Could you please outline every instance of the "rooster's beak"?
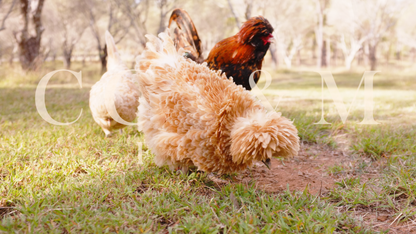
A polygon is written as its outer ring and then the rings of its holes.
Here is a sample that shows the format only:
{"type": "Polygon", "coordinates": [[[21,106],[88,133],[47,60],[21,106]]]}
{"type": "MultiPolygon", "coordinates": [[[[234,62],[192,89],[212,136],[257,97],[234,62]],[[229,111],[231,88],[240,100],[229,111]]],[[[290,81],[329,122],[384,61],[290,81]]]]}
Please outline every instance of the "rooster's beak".
{"type": "Polygon", "coordinates": [[[274,36],[271,34],[269,34],[268,38],[268,42],[271,43],[275,43],[276,42],[274,36]]]}

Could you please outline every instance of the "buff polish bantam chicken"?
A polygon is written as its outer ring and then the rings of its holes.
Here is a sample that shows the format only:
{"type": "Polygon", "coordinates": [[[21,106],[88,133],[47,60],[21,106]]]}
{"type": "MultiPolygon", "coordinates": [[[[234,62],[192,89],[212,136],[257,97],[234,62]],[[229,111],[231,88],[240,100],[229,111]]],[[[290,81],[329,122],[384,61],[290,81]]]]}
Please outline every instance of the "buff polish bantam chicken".
{"type": "Polygon", "coordinates": [[[89,106],[95,121],[103,130],[106,137],[111,136],[113,130],[120,129],[120,130],[136,118],[137,108],[139,104],[138,100],[140,95],[139,89],[137,83],[137,76],[131,72],[121,60],[120,55],[115,45],[114,39],[108,31],[106,31],[105,36],[108,56],[107,65],[107,71],[96,84],[93,85],[90,92],[89,106]]]}
{"type": "Polygon", "coordinates": [[[140,78],[139,85],[142,95],[139,108],[139,129],[144,132],[146,143],[155,155],[155,163],[159,166],[168,165],[171,170],[193,166],[204,172],[224,174],[241,171],[252,165],[255,161],[261,161],[270,166],[272,156],[279,156],[284,157],[297,155],[299,148],[299,139],[296,128],[291,121],[274,112],[267,112],[261,103],[248,91],[241,86],[237,86],[234,82],[219,71],[212,71],[204,64],[198,64],[182,56],[183,51],[177,51],[172,39],[165,33],[161,33],[158,38],[151,35],[147,35],[148,40],[145,50],[136,62],[136,70],[140,78]]]}

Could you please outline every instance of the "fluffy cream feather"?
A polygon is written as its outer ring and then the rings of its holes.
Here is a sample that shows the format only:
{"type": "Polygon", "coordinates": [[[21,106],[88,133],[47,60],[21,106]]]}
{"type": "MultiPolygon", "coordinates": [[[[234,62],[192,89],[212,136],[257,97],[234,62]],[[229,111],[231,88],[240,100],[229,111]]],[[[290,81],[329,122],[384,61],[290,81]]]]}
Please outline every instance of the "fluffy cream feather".
{"type": "Polygon", "coordinates": [[[96,84],[92,86],[90,93],[90,110],[95,121],[103,130],[106,136],[109,136],[113,130],[127,126],[114,120],[110,114],[110,110],[106,107],[113,103],[116,111],[123,121],[129,122],[133,121],[136,117],[137,108],[139,104],[138,100],[140,95],[139,89],[137,83],[137,76],[130,71],[121,60],[113,38],[107,30],[106,35],[106,40],[108,55],[107,68],[108,70],[96,84]]]}
{"type": "Polygon", "coordinates": [[[211,70],[204,64],[199,64],[181,57],[182,51],[176,51],[172,40],[166,33],[161,33],[159,38],[149,35],[146,49],[136,64],[136,69],[140,76],[139,83],[140,89],[143,95],[140,99],[139,114],[139,122],[145,135],[145,139],[149,147],[155,155],[155,163],[160,166],[168,164],[171,168],[195,166],[200,170],[207,172],[229,173],[243,170],[249,166],[255,161],[264,161],[274,156],[280,156],[284,157],[297,155],[299,148],[299,140],[296,129],[291,121],[274,112],[267,112],[260,102],[254,98],[252,94],[217,72],[211,70]]]}

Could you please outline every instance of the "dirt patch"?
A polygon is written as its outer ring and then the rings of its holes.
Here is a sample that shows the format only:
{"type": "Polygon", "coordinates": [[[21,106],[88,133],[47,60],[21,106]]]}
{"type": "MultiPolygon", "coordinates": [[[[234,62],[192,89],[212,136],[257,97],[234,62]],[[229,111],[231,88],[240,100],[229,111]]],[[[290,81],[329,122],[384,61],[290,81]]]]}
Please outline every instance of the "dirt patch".
{"type": "MultiPolygon", "coordinates": [[[[352,156],[346,147],[335,150],[327,146],[314,144],[302,144],[300,151],[298,156],[290,159],[278,160],[280,159],[272,159],[272,166],[270,170],[263,163],[258,163],[251,168],[236,176],[232,183],[241,183],[249,185],[254,184],[257,188],[270,193],[279,193],[289,188],[290,191],[304,191],[307,186],[310,194],[317,195],[324,194],[337,186],[336,182],[342,183],[343,179],[352,178],[360,178],[360,183],[364,183],[370,179],[379,177],[379,172],[386,163],[386,160],[381,159],[377,161],[373,161],[369,158],[357,157],[352,156]],[[360,170],[360,164],[367,164],[366,169],[360,170]]],[[[382,231],[390,233],[416,233],[416,221],[412,220],[403,222],[398,222],[405,217],[391,210],[375,209],[371,207],[357,206],[351,210],[343,206],[338,206],[339,212],[351,212],[351,216],[355,217],[360,222],[375,231],[382,231]]],[[[381,188],[373,187],[371,188],[376,191],[381,188]]]]}
{"type": "Polygon", "coordinates": [[[324,193],[335,186],[335,181],[339,180],[339,176],[333,174],[331,169],[337,166],[342,168],[342,165],[347,165],[353,163],[353,159],[341,151],[334,150],[326,146],[313,144],[302,144],[300,151],[298,156],[291,159],[287,159],[281,160],[273,158],[270,171],[263,163],[258,163],[251,168],[236,176],[234,181],[246,184],[254,183],[258,188],[267,192],[280,192],[288,188],[292,191],[303,191],[307,186],[310,193],[315,195],[320,193],[324,193]]]}

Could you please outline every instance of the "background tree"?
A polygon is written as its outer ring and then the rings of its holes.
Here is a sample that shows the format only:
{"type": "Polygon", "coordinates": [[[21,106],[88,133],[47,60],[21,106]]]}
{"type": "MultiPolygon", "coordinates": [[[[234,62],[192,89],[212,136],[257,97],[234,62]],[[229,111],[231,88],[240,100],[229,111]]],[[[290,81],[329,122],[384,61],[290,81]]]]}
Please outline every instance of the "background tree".
{"type": "Polygon", "coordinates": [[[12,65],[15,54],[19,54],[19,59],[25,69],[34,69],[45,60],[51,61],[58,60],[63,61],[64,67],[69,68],[72,60],[80,60],[85,64],[99,61],[103,72],[106,66],[106,49],[104,39],[104,30],[109,30],[116,40],[123,59],[134,63],[134,58],[142,52],[147,40],[144,36],[148,33],[156,34],[165,30],[171,12],[176,6],[187,10],[194,22],[202,41],[203,56],[205,57],[217,42],[238,32],[239,28],[248,18],[259,15],[266,17],[275,29],[274,35],[277,43],[271,43],[270,50],[265,59],[265,67],[271,64],[277,67],[280,62],[290,68],[298,65],[320,67],[335,64],[330,60],[343,59],[346,71],[353,68],[353,61],[357,60],[357,65],[354,69],[362,69],[365,65],[375,70],[377,62],[393,65],[400,59],[400,63],[416,60],[416,24],[413,17],[416,12],[416,2],[409,0],[356,0],[342,1],[320,0],[221,0],[217,1],[195,0],[76,0],[72,1],[60,0],[47,1],[41,0],[0,0],[0,61],[6,57],[12,65]]]}
{"type": "Polygon", "coordinates": [[[330,2],[330,0],[315,0],[316,10],[316,17],[315,36],[317,51],[316,63],[318,68],[325,67],[328,65],[329,51],[328,52],[329,44],[329,36],[324,34],[326,33],[324,31],[327,24],[327,14],[329,10],[330,2]]]}
{"type": "Polygon", "coordinates": [[[280,0],[274,8],[274,14],[276,17],[272,18],[274,24],[276,40],[278,51],[277,53],[282,57],[287,68],[292,68],[292,61],[295,55],[300,57],[300,51],[304,46],[304,41],[308,33],[312,32],[312,28],[314,27],[313,15],[310,13],[313,9],[309,6],[293,1],[280,0]],[[298,16],[302,14],[302,18],[298,16]],[[292,25],[298,25],[295,27],[292,25]]]}
{"type": "Polygon", "coordinates": [[[36,68],[36,60],[39,56],[42,34],[45,29],[43,28],[41,19],[42,11],[45,0],[39,0],[36,2],[29,0],[20,0],[20,12],[22,20],[22,29],[18,32],[14,32],[14,36],[19,48],[19,59],[21,63],[23,69],[27,70],[36,68]],[[29,29],[30,25],[29,22],[32,22],[34,26],[35,30],[35,35],[31,34],[29,29]]]}
{"type": "Polygon", "coordinates": [[[408,5],[407,1],[396,1],[374,0],[369,0],[362,2],[358,0],[354,0],[353,2],[357,7],[359,3],[360,4],[358,9],[366,10],[367,14],[367,18],[363,21],[364,29],[368,38],[368,43],[367,41],[369,55],[368,56],[371,70],[375,70],[377,65],[377,49],[379,44],[384,36],[388,34],[390,30],[394,30],[394,26],[396,25],[398,18],[399,14],[404,6],[408,5]]]}
{"type": "Polygon", "coordinates": [[[134,0],[117,0],[119,5],[121,5],[122,9],[124,15],[127,16],[131,23],[131,26],[133,30],[133,35],[132,33],[133,40],[144,48],[147,41],[145,35],[148,33],[146,24],[148,18],[149,10],[151,3],[149,0],[136,1],[134,0]]]}
{"type": "Polygon", "coordinates": [[[54,1],[56,11],[58,12],[57,19],[58,24],[61,30],[58,33],[61,35],[62,39],[61,45],[63,58],[63,62],[66,69],[69,69],[71,65],[71,61],[74,49],[77,43],[81,38],[84,32],[88,26],[87,22],[83,19],[80,7],[80,1],[54,1]]]}
{"type": "Polygon", "coordinates": [[[161,33],[161,32],[165,31],[166,27],[167,27],[167,23],[169,20],[170,15],[173,10],[174,9],[178,7],[178,1],[176,0],[170,0],[172,1],[166,0],[158,0],[157,3],[158,8],[160,13],[159,26],[157,33],[161,33]]]}
{"type": "MultiPolygon", "coordinates": [[[[11,4],[8,8],[7,12],[5,14],[2,18],[0,27],[0,31],[1,31],[7,28],[5,28],[5,24],[7,19],[10,15],[12,11],[18,0],[13,0],[11,4]]],[[[0,0],[0,8],[1,10],[4,6],[3,0],[0,0]]]]}
{"type": "MultiPolygon", "coordinates": [[[[395,32],[397,39],[400,43],[408,48],[409,56],[411,62],[414,63],[416,62],[416,21],[414,20],[407,20],[414,18],[414,15],[416,11],[416,2],[407,7],[402,11],[401,16],[397,24],[397,26],[395,32]]],[[[401,47],[402,52],[404,49],[404,47],[401,47]]]]}
{"type": "Polygon", "coordinates": [[[84,5],[85,12],[84,13],[89,21],[89,25],[92,33],[97,43],[97,49],[99,57],[101,64],[101,70],[102,74],[106,69],[107,59],[107,51],[104,38],[104,30],[98,26],[101,19],[105,16],[108,18],[107,26],[106,30],[110,32],[114,38],[116,44],[120,42],[127,34],[129,30],[130,26],[130,21],[127,21],[127,26],[125,20],[123,21],[124,18],[120,6],[116,0],[111,0],[107,1],[107,11],[104,5],[102,0],[85,0],[84,5]]]}
{"type": "Polygon", "coordinates": [[[362,2],[358,2],[354,4],[352,1],[334,1],[331,10],[328,15],[328,22],[332,25],[336,25],[336,35],[337,45],[341,50],[343,54],[344,58],[344,65],[347,70],[351,69],[352,62],[368,38],[364,29],[363,23],[367,16],[367,12],[363,11],[361,7],[356,4],[362,4],[362,2]]]}

